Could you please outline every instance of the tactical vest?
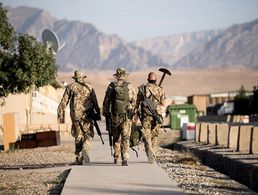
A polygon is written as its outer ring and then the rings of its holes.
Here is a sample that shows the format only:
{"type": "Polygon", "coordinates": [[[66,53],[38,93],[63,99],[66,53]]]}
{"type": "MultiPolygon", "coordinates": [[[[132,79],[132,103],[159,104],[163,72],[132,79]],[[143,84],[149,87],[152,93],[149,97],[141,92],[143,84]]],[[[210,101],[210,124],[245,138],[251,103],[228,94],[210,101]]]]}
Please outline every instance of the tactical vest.
{"type": "Polygon", "coordinates": [[[115,115],[127,114],[128,109],[130,105],[129,89],[128,86],[129,83],[125,81],[121,84],[118,84],[118,82],[112,82],[114,91],[113,89],[112,107],[112,113],[117,114],[115,115]]]}

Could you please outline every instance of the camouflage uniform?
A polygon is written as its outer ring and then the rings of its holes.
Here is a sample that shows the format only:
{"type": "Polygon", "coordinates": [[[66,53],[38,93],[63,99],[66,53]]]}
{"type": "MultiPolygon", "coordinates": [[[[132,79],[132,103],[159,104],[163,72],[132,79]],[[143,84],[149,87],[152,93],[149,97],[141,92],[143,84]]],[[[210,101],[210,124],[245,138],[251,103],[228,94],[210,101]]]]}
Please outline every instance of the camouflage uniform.
{"type": "Polygon", "coordinates": [[[72,122],[71,133],[75,140],[75,150],[76,160],[77,164],[82,164],[84,158],[85,163],[89,162],[89,158],[88,153],[90,146],[90,139],[94,137],[93,125],[91,119],[87,115],[87,110],[94,108],[97,112],[100,118],[100,111],[97,100],[95,92],[91,85],[82,79],[86,77],[81,71],[75,71],[75,77],[74,75],[75,82],[67,86],[64,93],[60,103],[58,107],[58,119],[62,122],[64,122],[64,115],[66,106],[70,101],[70,115],[72,122]]]}
{"type": "Polygon", "coordinates": [[[116,74],[112,75],[118,78],[116,82],[111,82],[108,87],[106,93],[103,104],[103,115],[107,117],[111,116],[112,122],[113,145],[114,151],[114,161],[116,164],[118,160],[121,156],[122,157],[122,165],[126,165],[129,158],[129,147],[130,143],[129,142],[130,138],[132,121],[132,117],[129,112],[131,111],[131,115],[136,101],[136,94],[135,90],[132,85],[128,82],[126,80],[126,76],[127,74],[123,68],[118,68],[116,74]],[[115,99],[114,85],[122,86],[125,82],[127,82],[127,86],[128,90],[130,103],[129,102],[129,106],[127,109],[127,113],[118,115],[120,114],[115,113],[114,108],[114,102],[116,98],[115,99]],[[126,163],[124,164],[123,163],[124,161],[126,163]]]}
{"type": "Polygon", "coordinates": [[[141,121],[142,125],[142,138],[144,143],[145,149],[146,152],[150,162],[153,163],[156,155],[156,150],[157,140],[160,130],[160,124],[158,124],[158,122],[153,119],[152,115],[149,110],[144,107],[140,104],[146,98],[151,98],[153,107],[158,113],[159,114],[161,114],[161,105],[164,104],[165,100],[165,94],[162,88],[157,85],[153,83],[148,83],[145,85],[141,85],[138,92],[137,96],[136,109],[141,105],[141,111],[140,116],[141,121]]]}

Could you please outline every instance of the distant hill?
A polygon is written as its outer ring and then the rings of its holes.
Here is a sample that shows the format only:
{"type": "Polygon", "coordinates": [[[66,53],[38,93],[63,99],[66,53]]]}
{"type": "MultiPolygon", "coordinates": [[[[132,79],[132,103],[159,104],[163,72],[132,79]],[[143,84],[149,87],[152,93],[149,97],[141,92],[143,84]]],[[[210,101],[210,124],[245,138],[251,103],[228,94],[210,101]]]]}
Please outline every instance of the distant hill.
{"type": "Polygon", "coordinates": [[[182,67],[187,68],[243,68],[258,69],[258,19],[251,22],[242,24],[234,25],[225,30],[225,31],[212,39],[202,46],[195,49],[188,55],[179,60],[174,66],[176,68],[182,67]]]}
{"type": "Polygon", "coordinates": [[[170,65],[172,65],[183,57],[187,55],[193,50],[196,48],[204,45],[218,35],[224,31],[220,30],[207,30],[209,31],[204,31],[188,33],[172,35],[170,36],[166,36],[151,38],[136,42],[134,44],[150,51],[154,54],[160,56],[162,60],[170,65]]]}
{"type": "Polygon", "coordinates": [[[98,69],[107,70],[122,66],[126,68],[130,71],[140,70],[155,66],[167,66],[159,57],[140,47],[127,43],[117,36],[115,35],[107,35],[95,28],[92,24],[76,21],[58,20],[49,13],[47,11],[35,8],[27,7],[21,6],[23,7],[12,8],[8,7],[8,17],[10,22],[15,28],[18,33],[26,33],[34,36],[41,42],[41,33],[47,28],[54,30],[61,42],[65,42],[66,44],[62,50],[58,52],[56,56],[57,62],[60,66],[61,71],[70,71],[78,68],[83,69],[98,69]]]}

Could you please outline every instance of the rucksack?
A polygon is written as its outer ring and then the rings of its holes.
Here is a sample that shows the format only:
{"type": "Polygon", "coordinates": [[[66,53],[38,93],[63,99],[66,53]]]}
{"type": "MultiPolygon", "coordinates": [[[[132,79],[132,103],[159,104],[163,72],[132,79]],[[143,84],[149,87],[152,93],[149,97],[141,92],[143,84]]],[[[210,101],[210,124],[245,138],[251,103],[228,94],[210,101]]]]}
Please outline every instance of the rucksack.
{"type": "Polygon", "coordinates": [[[128,86],[129,83],[125,81],[121,84],[118,84],[118,82],[113,82],[113,86],[114,92],[112,107],[112,112],[118,115],[122,114],[126,114],[130,105],[129,89],[128,86]]]}
{"type": "Polygon", "coordinates": [[[130,146],[131,148],[135,146],[139,145],[140,141],[141,143],[142,134],[141,127],[139,126],[132,125],[131,129],[130,142],[130,146]]]}
{"type": "Polygon", "coordinates": [[[135,148],[134,150],[135,145],[136,146],[138,146],[138,151],[139,149],[139,145],[142,139],[142,134],[141,127],[139,126],[132,125],[131,130],[130,139],[129,144],[130,142],[130,148],[135,152],[137,157],[138,157],[138,153],[135,148]]]}

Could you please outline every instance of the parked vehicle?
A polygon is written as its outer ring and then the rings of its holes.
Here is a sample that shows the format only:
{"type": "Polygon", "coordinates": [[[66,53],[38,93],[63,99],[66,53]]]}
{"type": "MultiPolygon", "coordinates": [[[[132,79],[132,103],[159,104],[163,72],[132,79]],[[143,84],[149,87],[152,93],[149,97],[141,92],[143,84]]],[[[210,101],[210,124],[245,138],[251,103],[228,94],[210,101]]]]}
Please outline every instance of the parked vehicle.
{"type": "Polygon", "coordinates": [[[227,102],[223,103],[223,104],[219,109],[217,113],[219,115],[221,115],[232,114],[234,110],[234,102],[227,102]]]}

